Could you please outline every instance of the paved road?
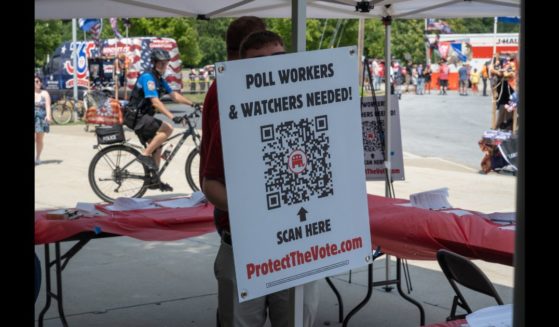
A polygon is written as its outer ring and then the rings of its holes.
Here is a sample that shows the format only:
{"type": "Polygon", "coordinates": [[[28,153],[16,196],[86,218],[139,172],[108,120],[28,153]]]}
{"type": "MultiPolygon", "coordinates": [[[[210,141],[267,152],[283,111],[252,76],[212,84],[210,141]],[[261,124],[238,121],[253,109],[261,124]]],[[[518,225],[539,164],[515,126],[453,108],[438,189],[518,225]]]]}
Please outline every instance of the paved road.
{"type": "Polygon", "coordinates": [[[420,96],[410,93],[403,94],[400,104],[400,109],[403,151],[412,153],[416,155],[430,157],[438,157],[478,169],[482,155],[477,143],[485,130],[489,129],[491,122],[491,110],[492,106],[491,97],[485,97],[477,95],[461,96],[455,91],[451,91],[445,96],[439,96],[436,91],[429,95],[420,96]]]}
{"type": "MultiPolygon", "coordinates": [[[[484,130],[489,129],[491,121],[491,98],[478,95],[461,96],[455,91],[451,91],[445,96],[439,96],[435,90],[431,95],[418,96],[412,93],[404,93],[400,102],[401,127],[403,147],[403,151],[424,157],[437,157],[465,165],[478,170],[482,154],[477,144],[484,130]]],[[[191,107],[169,103],[169,108],[176,114],[186,111],[190,112],[191,107]]],[[[169,121],[164,116],[160,115],[163,120],[169,121]]]]}

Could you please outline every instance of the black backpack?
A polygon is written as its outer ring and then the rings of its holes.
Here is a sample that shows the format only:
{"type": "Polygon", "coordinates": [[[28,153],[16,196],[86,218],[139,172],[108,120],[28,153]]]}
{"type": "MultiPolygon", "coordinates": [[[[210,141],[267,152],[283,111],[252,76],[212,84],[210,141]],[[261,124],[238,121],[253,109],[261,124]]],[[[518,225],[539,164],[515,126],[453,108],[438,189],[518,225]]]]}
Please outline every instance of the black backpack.
{"type": "MultiPolygon", "coordinates": [[[[123,124],[129,128],[135,130],[136,123],[144,114],[155,115],[155,109],[152,104],[150,100],[145,98],[144,94],[144,90],[138,86],[138,82],[137,80],[130,97],[130,100],[126,106],[124,110],[124,117],[123,124]]],[[[151,74],[155,81],[156,85],[156,89],[158,93],[159,99],[166,92],[160,79],[155,76],[152,72],[145,72],[140,75],[138,79],[144,74],[151,74]]]]}

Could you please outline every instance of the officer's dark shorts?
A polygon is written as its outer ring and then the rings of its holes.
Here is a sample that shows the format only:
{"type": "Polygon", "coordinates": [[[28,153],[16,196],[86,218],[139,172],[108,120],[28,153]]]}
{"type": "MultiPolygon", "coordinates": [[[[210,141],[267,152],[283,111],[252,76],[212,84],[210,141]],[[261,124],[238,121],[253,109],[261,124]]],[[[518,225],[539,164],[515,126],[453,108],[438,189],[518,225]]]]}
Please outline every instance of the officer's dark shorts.
{"type": "Polygon", "coordinates": [[[147,146],[149,140],[151,140],[159,129],[162,123],[162,121],[150,115],[147,114],[142,116],[136,124],[135,129],[136,134],[143,145],[147,146]]]}

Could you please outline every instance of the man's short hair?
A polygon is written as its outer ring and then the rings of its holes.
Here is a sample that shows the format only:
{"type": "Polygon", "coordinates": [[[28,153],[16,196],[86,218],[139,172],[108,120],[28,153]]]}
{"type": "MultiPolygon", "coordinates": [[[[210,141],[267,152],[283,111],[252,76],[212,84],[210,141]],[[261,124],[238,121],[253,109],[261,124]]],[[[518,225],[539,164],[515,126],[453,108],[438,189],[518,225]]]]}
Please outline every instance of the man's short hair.
{"type": "Polygon", "coordinates": [[[277,34],[271,31],[262,30],[264,31],[260,31],[254,32],[247,36],[241,43],[239,52],[241,58],[245,58],[247,50],[252,49],[260,49],[264,47],[269,44],[278,44],[282,46],[284,45],[281,37],[277,34]]]}
{"type": "Polygon", "coordinates": [[[253,32],[267,29],[264,21],[260,18],[255,16],[242,16],[235,20],[229,25],[226,36],[227,55],[237,57],[239,53],[240,45],[243,39],[248,35],[253,32]]]}

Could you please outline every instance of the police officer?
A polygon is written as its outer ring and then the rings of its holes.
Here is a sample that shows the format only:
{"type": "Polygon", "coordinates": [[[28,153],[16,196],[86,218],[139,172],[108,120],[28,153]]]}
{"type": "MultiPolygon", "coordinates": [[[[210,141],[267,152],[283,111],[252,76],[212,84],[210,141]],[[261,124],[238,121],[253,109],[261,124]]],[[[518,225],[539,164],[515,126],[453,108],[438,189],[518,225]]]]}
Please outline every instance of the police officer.
{"type": "MultiPolygon", "coordinates": [[[[146,147],[137,159],[153,172],[158,170],[161,154],[161,144],[172,134],[173,128],[169,123],[160,120],[154,117],[156,112],[160,112],[176,123],[180,123],[182,117],[174,117],[160,99],[165,94],[169,94],[171,99],[175,102],[185,104],[191,106],[195,106],[195,104],[177,92],[173,91],[163,77],[170,60],[170,54],[165,50],[157,48],[152,51],[151,57],[152,63],[152,70],[142,73],[137,80],[130,97],[126,112],[125,121],[125,125],[134,130],[140,141],[146,147]]],[[[165,184],[160,185],[157,180],[151,188],[159,188],[165,190],[161,185],[169,187],[165,184]]]]}

